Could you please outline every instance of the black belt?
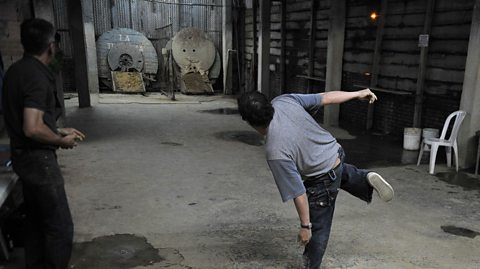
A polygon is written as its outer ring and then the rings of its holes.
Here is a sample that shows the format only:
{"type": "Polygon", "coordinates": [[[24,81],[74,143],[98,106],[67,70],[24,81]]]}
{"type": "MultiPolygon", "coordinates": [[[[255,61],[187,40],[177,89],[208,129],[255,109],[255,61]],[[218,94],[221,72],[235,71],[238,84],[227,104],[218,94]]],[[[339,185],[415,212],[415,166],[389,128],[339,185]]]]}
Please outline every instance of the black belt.
{"type": "Polygon", "coordinates": [[[328,171],[329,172],[317,176],[309,177],[304,180],[304,183],[305,187],[311,187],[323,182],[327,180],[332,181],[339,179],[338,177],[341,176],[338,172],[341,162],[339,164],[332,169],[328,171]]]}

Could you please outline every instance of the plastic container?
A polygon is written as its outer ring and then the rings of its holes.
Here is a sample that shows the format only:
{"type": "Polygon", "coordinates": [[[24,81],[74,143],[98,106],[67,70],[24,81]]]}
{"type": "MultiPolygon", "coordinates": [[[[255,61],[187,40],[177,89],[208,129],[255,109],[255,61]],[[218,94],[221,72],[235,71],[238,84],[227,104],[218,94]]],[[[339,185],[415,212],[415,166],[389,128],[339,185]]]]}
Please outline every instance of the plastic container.
{"type": "MultiPolygon", "coordinates": [[[[422,131],[422,137],[425,138],[438,138],[439,136],[439,129],[429,128],[424,128],[422,131]]],[[[430,147],[429,145],[425,145],[424,147],[424,151],[430,151],[430,147]]]]}
{"type": "Polygon", "coordinates": [[[406,150],[418,150],[420,146],[420,141],[422,132],[422,128],[405,128],[404,131],[404,135],[403,148],[406,150]]]}
{"type": "Polygon", "coordinates": [[[422,137],[425,138],[438,138],[439,136],[439,129],[429,128],[424,128],[422,131],[422,137]]]}

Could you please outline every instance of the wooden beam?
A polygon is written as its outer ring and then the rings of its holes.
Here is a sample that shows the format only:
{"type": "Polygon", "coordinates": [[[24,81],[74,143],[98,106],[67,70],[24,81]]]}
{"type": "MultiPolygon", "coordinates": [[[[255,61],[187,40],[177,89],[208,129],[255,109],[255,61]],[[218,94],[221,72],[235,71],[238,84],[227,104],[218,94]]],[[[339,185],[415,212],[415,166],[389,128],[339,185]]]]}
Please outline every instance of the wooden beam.
{"type": "MultiPolygon", "coordinates": [[[[422,46],[421,48],[419,64],[419,69],[417,78],[417,82],[415,104],[414,117],[413,122],[413,126],[418,128],[422,125],[421,121],[422,115],[424,94],[426,71],[427,71],[428,51],[428,43],[427,46],[422,46]]],[[[423,34],[430,35],[431,27],[433,19],[435,6],[435,0],[428,0],[425,18],[424,25],[423,34]]]]}
{"type": "MultiPolygon", "coordinates": [[[[311,0],[311,6],[310,23],[310,27],[309,48],[309,53],[308,72],[308,76],[312,77],[314,74],[315,57],[316,25],[316,6],[317,0],[311,0]]],[[[312,82],[314,81],[308,80],[308,93],[312,92],[313,83],[312,82]]]]}
{"type": "Polygon", "coordinates": [[[75,88],[78,94],[79,102],[79,107],[86,107],[90,106],[90,97],[88,87],[88,80],[86,60],[86,49],[84,40],[83,21],[83,12],[78,12],[82,10],[81,0],[74,0],[72,1],[68,1],[68,8],[69,26],[70,34],[73,46],[73,52],[74,56],[73,58],[75,65],[75,88]]]}
{"type": "Polygon", "coordinates": [[[222,0],[222,43],[223,77],[223,84],[224,94],[232,94],[232,68],[229,68],[229,62],[233,64],[233,59],[229,59],[231,58],[230,52],[232,49],[233,29],[232,28],[232,0],[222,0]]]}
{"type": "MultiPolygon", "coordinates": [[[[339,90],[341,89],[343,56],[345,32],[346,0],[336,0],[331,2],[329,21],[327,56],[325,89],[325,92],[339,90]]],[[[338,126],[339,118],[339,105],[329,105],[324,108],[324,124],[328,126],[338,126]]]]}
{"type": "Polygon", "coordinates": [[[270,17],[271,1],[260,1],[260,24],[259,47],[258,51],[259,55],[258,64],[258,90],[264,94],[268,97],[270,96],[269,82],[270,78],[270,72],[269,68],[270,62],[270,17]]]}
{"type": "Polygon", "coordinates": [[[286,37],[286,13],[287,0],[281,0],[281,31],[280,52],[281,50],[280,57],[280,82],[281,94],[285,93],[286,91],[286,37]]]}
{"type": "MultiPolygon", "coordinates": [[[[373,62],[371,72],[370,88],[376,87],[378,83],[378,76],[381,57],[381,51],[383,39],[384,29],[385,24],[386,20],[388,5],[388,0],[382,0],[377,29],[376,36],[375,46],[373,58],[373,62]]],[[[366,129],[368,130],[372,129],[373,125],[374,111],[374,103],[368,105],[367,116],[366,129]]]]}
{"type": "Polygon", "coordinates": [[[257,39],[258,35],[257,34],[257,18],[258,0],[252,0],[252,9],[253,23],[252,21],[253,29],[253,50],[251,66],[251,74],[252,84],[251,82],[252,87],[251,91],[257,91],[257,75],[258,71],[257,66],[258,62],[257,39]]]}

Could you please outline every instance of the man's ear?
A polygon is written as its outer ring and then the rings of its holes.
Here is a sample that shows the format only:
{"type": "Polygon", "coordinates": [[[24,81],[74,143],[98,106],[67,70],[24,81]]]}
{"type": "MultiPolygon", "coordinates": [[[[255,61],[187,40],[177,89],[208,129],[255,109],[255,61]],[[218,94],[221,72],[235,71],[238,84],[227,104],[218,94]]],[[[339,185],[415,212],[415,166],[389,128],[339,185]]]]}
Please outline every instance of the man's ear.
{"type": "Polygon", "coordinates": [[[48,53],[50,56],[54,55],[55,51],[55,43],[53,42],[51,42],[48,47],[48,53]]]}

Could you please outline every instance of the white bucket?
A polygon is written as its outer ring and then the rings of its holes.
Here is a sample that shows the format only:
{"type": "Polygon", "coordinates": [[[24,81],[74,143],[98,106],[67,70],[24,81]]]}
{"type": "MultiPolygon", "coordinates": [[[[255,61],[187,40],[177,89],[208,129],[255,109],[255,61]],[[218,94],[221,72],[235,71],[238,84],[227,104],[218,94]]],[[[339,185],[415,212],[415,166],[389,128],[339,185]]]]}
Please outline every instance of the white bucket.
{"type": "Polygon", "coordinates": [[[420,140],[422,132],[422,128],[405,128],[404,131],[404,135],[403,148],[406,150],[418,150],[420,145],[420,140]]]}
{"type": "MultiPolygon", "coordinates": [[[[439,136],[439,129],[429,128],[424,128],[422,131],[422,137],[425,138],[438,138],[439,136]]],[[[430,151],[430,149],[429,145],[425,144],[424,149],[424,151],[430,151]]]]}
{"type": "Polygon", "coordinates": [[[424,128],[422,131],[422,137],[425,138],[438,138],[439,136],[439,129],[429,128],[424,128]]]}

